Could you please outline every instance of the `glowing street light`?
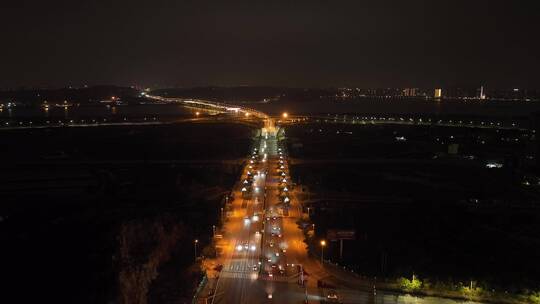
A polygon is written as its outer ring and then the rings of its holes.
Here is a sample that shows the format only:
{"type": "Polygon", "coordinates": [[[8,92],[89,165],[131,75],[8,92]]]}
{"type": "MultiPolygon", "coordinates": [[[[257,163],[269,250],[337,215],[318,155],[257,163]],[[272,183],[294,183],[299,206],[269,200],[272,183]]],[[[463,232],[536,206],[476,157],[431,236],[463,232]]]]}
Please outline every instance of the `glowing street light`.
{"type": "Polygon", "coordinates": [[[321,248],[321,264],[323,264],[324,258],[324,247],[326,246],[326,242],[325,240],[321,240],[320,242],[321,248]]]}
{"type": "Polygon", "coordinates": [[[286,118],[284,119],[288,118],[288,114],[289,113],[285,112],[282,114],[283,118],[286,118]]]}

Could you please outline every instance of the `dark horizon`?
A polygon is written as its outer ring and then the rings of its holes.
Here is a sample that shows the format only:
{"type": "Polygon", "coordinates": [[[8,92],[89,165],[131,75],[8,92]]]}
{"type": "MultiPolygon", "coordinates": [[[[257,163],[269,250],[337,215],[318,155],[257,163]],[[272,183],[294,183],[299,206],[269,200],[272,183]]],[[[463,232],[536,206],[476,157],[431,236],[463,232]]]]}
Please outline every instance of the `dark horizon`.
{"type": "Polygon", "coordinates": [[[78,90],[76,89],[110,88],[144,90],[149,89],[153,91],[158,90],[170,90],[168,89],[179,90],[208,89],[233,89],[242,88],[265,89],[300,90],[327,90],[350,89],[370,90],[373,89],[403,89],[414,88],[422,90],[431,90],[439,88],[444,89],[477,89],[482,87],[486,90],[510,90],[515,89],[537,91],[540,87],[502,86],[494,87],[483,84],[474,85],[474,84],[451,85],[431,86],[380,86],[374,87],[349,85],[351,86],[315,86],[311,87],[289,86],[265,85],[266,84],[256,85],[216,85],[210,84],[206,85],[188,86],[175,85],[167,86],[168,85],[159,86],[125,85],[113,83],[99,83],[95,84],[75,84],[52,86],[36,86],[0,87],[0,92],[35,91],[78,90]]]}
{"type": "Polygon", "coordinates": [[[536,37],[540,18],[532,3],[495,1],[436,3],[427,1],[389,2],[344,2],[337,5],[319,1],[263,4],[240,1],[233,3],[203,4],[195,2],[181,3],[165,1],[119,1],[109,4],[55,0],[46,2],[22,1],[3,7],[4,16],[0,21],[0,26],[5,29],[5,47],[0,50],[0,62],[3,74],[0,80],[0,89],[24,87],[60,87],[105,84],[170,87],[231,86],[322,87],[441,87],[471,84],[502,88],[539,88],[540,43],[536,37]]]}

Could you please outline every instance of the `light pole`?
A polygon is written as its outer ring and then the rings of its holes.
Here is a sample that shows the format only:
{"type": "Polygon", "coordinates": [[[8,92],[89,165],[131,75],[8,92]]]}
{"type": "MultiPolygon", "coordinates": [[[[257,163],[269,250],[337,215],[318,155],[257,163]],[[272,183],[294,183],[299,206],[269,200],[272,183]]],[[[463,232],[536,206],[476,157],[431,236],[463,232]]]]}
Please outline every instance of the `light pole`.
{"type": "Polygon", "coordinates": [[[197,258],[197,251],[198,239],[195,239],[194,242],[194,247],[195,261],[197,258]]]}
{"type": "Polygon", "coordinates": [[[225,208],[221,207],[221,219],[223,222],[223,217],[224,209],[225,208]]]}
{"type": "Polygon", "coordinates": [[[304,287],[305,295],[305,303],[308,303],[308,296],[307,285],[305,283],[304,279],[304,275],[303,264],[298,264],[298,265],[300,268],[300,282],[303,287],[304,287]]]}
{"type": "Polygon", "coordinates": [[[212,226],[213,230],[213,236],[215,239],[216,233],[216,226],[214,225],[212,226]]]}
{"type": "Polygon", "coordinates": [[[325,240],[321,240],[320,244],[321,246],[321,264],[323,264],[324,258],[324,247],[326,246],[326,242],[325,240]]]}

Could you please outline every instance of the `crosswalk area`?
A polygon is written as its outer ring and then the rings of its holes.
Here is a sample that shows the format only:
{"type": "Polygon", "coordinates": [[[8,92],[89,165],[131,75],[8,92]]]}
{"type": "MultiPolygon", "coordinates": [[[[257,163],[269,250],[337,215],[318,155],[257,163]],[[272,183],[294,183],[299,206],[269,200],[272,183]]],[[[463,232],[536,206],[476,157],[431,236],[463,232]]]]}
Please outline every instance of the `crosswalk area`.
{"type": "Polygon", "coordinates": [[[298,284],[298,278],[282,276],[275,276],[271,278],[267,276],[262,276],[258,274],[259,273],[254,271],[250,272],[238,272],[225,270],[220,273],[221,278],[235,279],[258,280],[267,281],[271,281],[285,283],[291,283],[298,284]]]}
{"type": "Polygon", "coordinates": [[[253,272],[254,273],[242,272],[222,271],[220,275],[221,278],[225,278],[244,279],[252,279],[257,278],[257,274],[253,272]]]}
{"type": "Polygon", "coordinates": [[[250,267],[248,264],[232,263],[225,269],[225,271],[232,272],[252,272],[253,270],[253,266],[250,267]]]}

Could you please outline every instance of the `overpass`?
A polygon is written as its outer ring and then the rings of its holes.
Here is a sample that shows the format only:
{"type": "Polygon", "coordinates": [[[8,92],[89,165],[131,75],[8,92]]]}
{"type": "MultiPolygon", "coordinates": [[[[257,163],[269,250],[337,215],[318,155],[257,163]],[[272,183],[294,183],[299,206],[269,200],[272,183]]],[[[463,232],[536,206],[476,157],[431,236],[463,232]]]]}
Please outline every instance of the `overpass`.
{"type": "Polygon", "coordinates": [[[202,110],[210,110],[221,113],[227,113],[242,114],[247,118],[251,117],[261,119],[264,124],[262,131],[263,136],[267,135],[274,136],[276,135],[276,129],[274,119],[260,111],[247,107],[212,101],[196,99],[177,98],[171,97],[165,97],[146,94],[145,96],[151,99],[161,102],[181,104],[193,108],[199,108],[202,110]]]}

